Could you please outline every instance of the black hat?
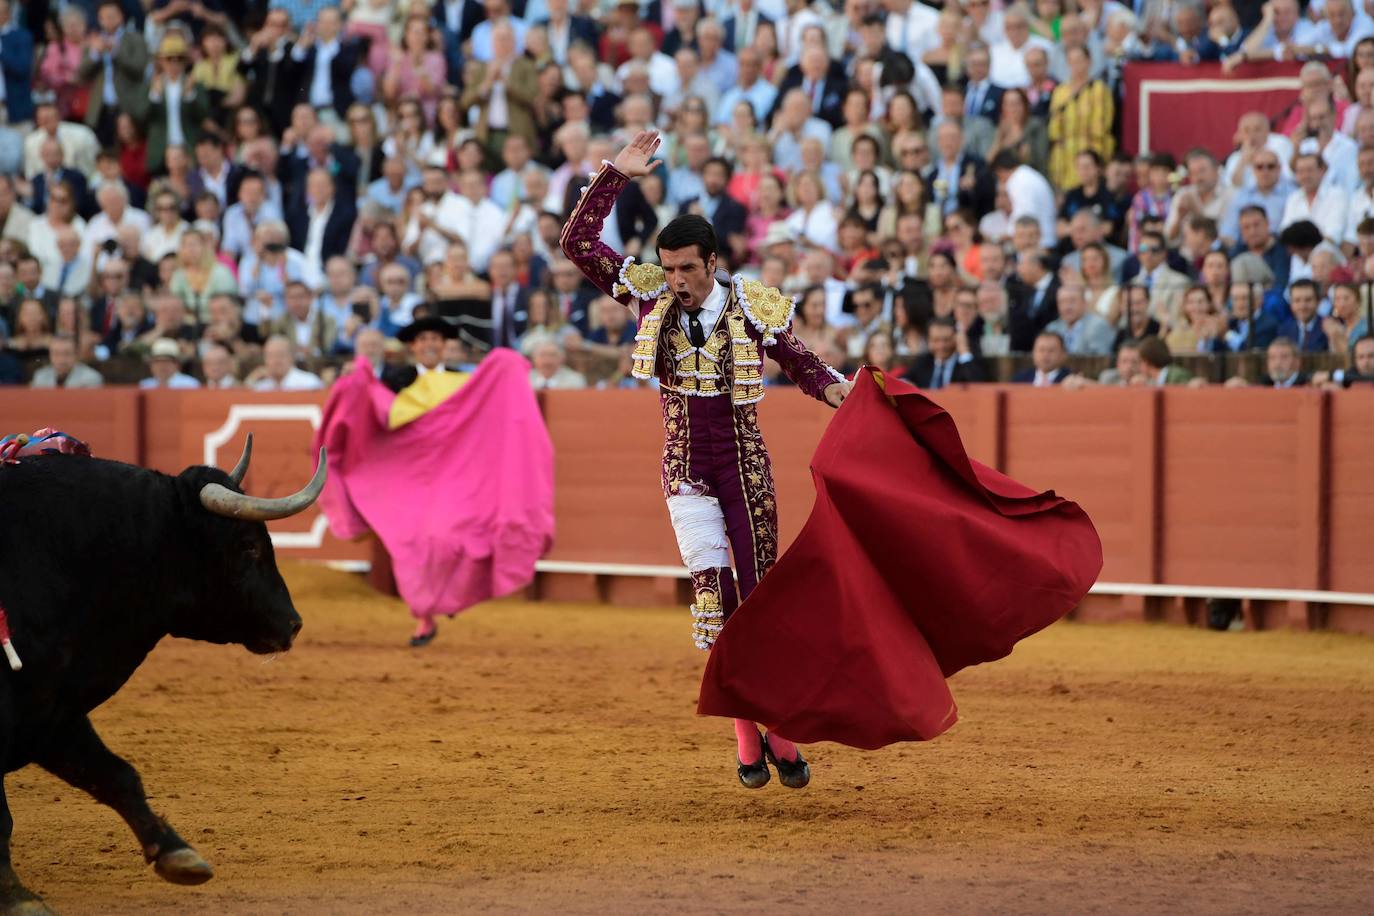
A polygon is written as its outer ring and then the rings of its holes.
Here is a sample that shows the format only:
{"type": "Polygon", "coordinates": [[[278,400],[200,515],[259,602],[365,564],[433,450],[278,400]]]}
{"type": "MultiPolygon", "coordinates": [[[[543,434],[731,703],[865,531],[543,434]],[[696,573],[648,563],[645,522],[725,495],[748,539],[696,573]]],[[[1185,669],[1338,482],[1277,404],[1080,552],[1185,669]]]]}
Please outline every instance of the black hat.
{"type": "Polygon", "coordinates": [[[438,333],[448,340],[458,337],[458,329],[443,318],[432,316],[416,319],[409,325],[397,332],[396,336],[401,342],[408,343],[412,342],[420,333],[430,331],[438,333]]]}

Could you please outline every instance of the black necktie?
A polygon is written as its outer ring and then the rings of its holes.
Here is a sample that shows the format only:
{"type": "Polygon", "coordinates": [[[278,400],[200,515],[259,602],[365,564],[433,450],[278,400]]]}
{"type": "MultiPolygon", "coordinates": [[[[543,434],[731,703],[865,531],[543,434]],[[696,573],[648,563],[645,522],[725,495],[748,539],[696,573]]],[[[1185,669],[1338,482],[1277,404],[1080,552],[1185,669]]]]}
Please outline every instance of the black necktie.
{"type": "Polygon", "coordinates": [[[693,346],[699,348],[704,347],[706,341],[706,337],[704,329],[699,319],[700,309],[687,311],[687,315],[689,324],[689,334],[690,340],[693,346]]]}

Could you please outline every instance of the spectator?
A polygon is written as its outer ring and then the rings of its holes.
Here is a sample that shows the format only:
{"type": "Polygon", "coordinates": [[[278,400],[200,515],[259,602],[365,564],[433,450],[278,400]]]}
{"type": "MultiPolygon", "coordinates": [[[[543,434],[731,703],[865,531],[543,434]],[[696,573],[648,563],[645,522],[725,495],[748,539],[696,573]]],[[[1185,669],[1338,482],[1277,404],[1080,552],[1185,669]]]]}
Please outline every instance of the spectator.
{"type": "Polygon", "coordinates": [[[253,235],[253,248],[242,260],[238,274],[239,292],[246,302],[244,320],[252,325],[264,325],[283,314],[285,285],[290,281],[306,281],[313,275],[308,264],[300,252],[287,246],[288,231],[284,222],[268,221],[259,224],[253,235]]]}
{"type": "Polygon", "coordinates": [[[160,338],[153,341],[149,351],[148,366],[152,376],[144,379],[139,383],[139,389],[192,389],[199,388],[200,384],[197,380],[181,371],[182,351],[177,341],[165,338],[160,338]]]}
{"type": "MultiPolygon", "coordinates": [[[[1279,336],[1266,348],[1266,373],[1255,383],[1261,387],[1280,388],[1307,387],[1310,380],[1307,374],[1302,372],[1298,346],[1290,338],[1279,336]]],[[[1249,384],[1242,376],[1235,376],[1227,381],[1227,387],[1244,387],[1249,384]]]]}
{"type": "Polygon", "coordinates": [[[33,211],[17,200],[14,178],[0,172],[0,237],[27,244],[29,234],[35,215],[33,211]]]}
{"type": "Polygon", "coordinates": [[[1083,286],[1074,284],[1060,286],[1057,293],[1058,318],[1047,325],[1046,330],[1055,333],[1060,338],[1069,354],[1078,355],[1101,356],[1109,355],[1112,351],[1115,333],[1110,324],[1095,311],[1088,309],[1083,286]]]}
{"type": "MultiPolygon", "coordinates": [[[[1249,167],[1254,177],[1250,184],[1237,190],[1233,195],[1220,225],[1220,235],[1224,245],[1233,245],[1240,238],[1239,221],[1241,212],[1250,207],[1256,207],[1262,210],[1268,222],[1271,232],[1277,232],[1284,223],[1287,202],[1296,189],[1292,181],[1283,176],[1279,157],[1266,147],[1259,150],[1251,157],[1249,167]]],[[[1370,155],[1368,164],[1374,168],[1374,155],[1370,155]]]]}
{"type": "Polygon", "coordinates": [[[1098,379],[1098,384],[1128,386],[1136,384],[1136,379],[1143,376],[1143,365],[1140,355],[1140,342],[1136,340],[1129,340],[1122,343],[1117,351],[1113,368],[1103,370],[1098,379]]]}
{"type": "Polygon", "coordinates": [[[1374,382],[1374,337],[1364,336],[1356,340],[1352,346],[1350,360],[1346,369],[1337,369],[1329,373],[1319,372],[1313,374],[1312,383],[1329,389],[1348,388],[1356,384],[1366,385],[1374,382]]]}
{"type": "Polygon", "coordinates": [[[534,345],[530,354],[531,365],[530,384],[536,390],[560,390],[585,388],[587,384],[586,377],[564,365],[565,358],[562,349],[555,343],[549,340],[544,340],[534,345]]]}
{"type": "Polygon", "coordinates": [[[420,297],[411,291],[411,281],[407,270],[400,264],[391,264],[382,269],[379,276],[380,296],[376,300],[372,324],[389,337],[394,337],[398,331],[411,323],[414,319],[415,307],[420,304],[420,297]]]}
{"type": "Polygon", "coordinates": [[[778,95],[777,89],[762,76],[762,61],[758,52],[752,48],[744,48],[737,53],[737,79],[735,84],[723,90],[716,111],[714,122],[718,125],[729,125],[738,102],[748,102],[757,122],[763,122],[773,107],[778,95]]]}
{"type": "Polygon", "coordinates": [[[281,213],[275,204],[267,198],[267,186],[263,176],[254,170],[249,169],[244,172],[237,185],[237,201],[229,206],[224,215],[224,229],[221,250],[236,260],[240,260],[251,251],[255,227],[262,223],[280,221],[281,213]]]}
{"type": "Polygon", "coordinates": [[[311,290],[303,282],[295,281],[288,284],[285,291],[285,315],[272,323],[269,334],[283,336],[293,342],[298,353],[309,358],[316,358],[333,353],[339,331],[335,318],[320,306],[311,290]]]}
{"type": "Polygon", "coordinates": [[[98,388],[103,386],[104,381],[100,373],[78,360],[78,350],[76,340],[71,335],[59,333],[52,337],[49,347],[49,364],[36,371],[30,384],[35,388],[98,388]]]}
{"type": "Polygon", "coordinates": [[[149,60],[147,47],[138,29],[126,26],[124,8],[118,0],[102,0],[96,10],[97,30],[87,36],[88,51],[77,70],[77,77],[88,92],[84,120],[106,147],[112,145],[116,137],[116,122],[119,111],[133,111],[137,94],[142,91],[149,60]]]}
{"type": "Polygon", "coordinates": [[[1057,301],[1059,282],[1053,270],[1053,264],[1048,254],[1040,251],[1027,251],[1018,256],[1016,270],[1021,285],[1016,298],[1010,305],[1008,325],[1012,352],[1025,352],[1032,349],[1037,335],[1058,318],[1057,301]]]}
{"type": "Polygon", "coordinates": [[[116,239],[120,229],[127,226],[135,228],[141,235],[146,235],[152,227],[152,221],[147,213],[130,205],[127,189],[119,183],[102,185],[97,193],[100,210],[87,224],[82,234],[83,255],[92,262],[101,246],[116,239]]]}
{"type": "Polygon", "coordinates": [[[0,64],[3,68],[3,96],[8,123],[15,125],[22,125],[35,115],[31,87],[34,59],[33,37],[28,29],[15,25],[12,20],[12,8],[10,0],[0,0],[0,64]]]}
{"type": "Polygon", "coordinates": [[[60,116],[64,119],[79,120],[84,117],[86,104],[85,92],[78,79],[78,70],[86,43],[87,26],[86,13],[78,8],[67,7],[58,16],[58,38],[50,40],[42,56],[38,69],[39,84],[41,88],[54,94],[60,116]]]}
{"type": "Polygon", "coordinates": [[[1226,331],[1221,340],[1227,350],[1234,352],[1242,352],[1267,348],[1277,335],[1279,329],[1273,319],[1261,310],[1261,285],[1247,282],[1236,282],[1232,284],[1229,302],[1229,314],[1226,331]]]}
{"type": "Polygon", "coordinates": [[[537,90],[538,75],[534,64],[529,58],[521,56],[516,44],[516,33],[509,20],[491,28],[491,56],[488,61],[472,63],[466,76],[467,86],[459,105],[465,110],[474,106],[480,107],[475,135],[484,144],[489,168],[499,162],[500,152],[507,134],[521,135],[532,145],[536,136],[535,118],[532,106],[537,90]]]}
{"type": "Polygon", "coordinates": [[[1013,87],[1000,95],[1000,106],[993,140],[986,152],[987,158],[994,158],[1003,150],[1011,150],[1020,161],[1043,174],[1049,174],[1049,162],[1050,146],[1045,122],[1032,112],[1024,90],[1013,87]]]}
{"type": "Polygon", "coordinates": [[[147,125],[147,166],[150,173],[157,174],[163,167],[167,146],[194,147],[209,111],[209,97],[190,80],[188,71],[189,49],[185,39],[179,31],[167,31],[159,46],[151,83],[146,96],[140,99],[136,96],[132,113],[139,122],[147,125]]]}
{"type": "Polygon", "coordinates": [[[1032,353],[1032,367],[1020,371],[1013,375],[1011,381],[1015,383],[1031,384],[1037,387],[1050,387],[1059,384],[1072,374],[1065,364],[1067,356],[1063,340],[1058,334],[1047,330],[1039,333],[1035,338],[1032,353]]]}
{"type": "Polygon", "coordinates": [[[201,369],[204,381],[204,387],[208,389],[233,389],[241,386],[235,374],[234,357],[227,348],[217,344],[212,344],[204,348],[201,357],[201,369]]]}
{"type": "Polygon", "coordinates": [[[1189,184],[1172,197],[1164,230],[1166,238],[1170,240],[1177,239],[1187,221],[1196,216],[1201,216],[1220,222],[1227,212],[1234,190],[1220,182],[1217,162],[1210,152],[1196,147],[1188,153],[1185,159],[1189,180],[1189,184]]]}
{"type": "Polygon", "coordinates": [[[215,260],[213,250],[200,230],[192,228],[186,230],[182,235],[177,255],[177,268],[171,279],[169,290],[184,303],[189,313],[199,320],[206,316],[208,302],[213,296],[225,293],[238,293],[239,286],[231,272],[222,264],[215,260]]]}
{"type": "Polygon", "coordinates": [[[92,273],[91,262],[82,255],[80,238],[74,229],[69,226],[60,229],[56,236],[57,258],[49,264],[44,273],[44,285],[49,287],[59,296],[82,296],[90,285],[92,273]]]}
{"type": "Polygon", "coordinates": [[[1181,312],[1183,294],[1192,283],[1187,276],[1174,270],[1169,266],[1163,233],[1153,231],[1147,231],[1142,234],[1137,254],[1140,266],[1138,280],[1149,288],[1152,311],[1161,324],[1166,326],[1172,323],[1181,312]]]}
{"type": "Polygon", "coordinates": [[[836,214],[831,204],[824,196],[824,190],[819,178],[814,173],[802,172],[793,179],[791,192],[793,211],[784,223],[794,237],[829,251],[836,251],[838,226],[836,214]]]}
{"type": "Polygon", "coordinates": [[[304,208],[292,210],[288,217],[292,247],[301,252],[312,276],[322,276],[325,262],[330,258],[345,253],[357,214],[352,194],[337,195],[334,178],[326,168],[314,168],[306,179],[304,208]]]}
{"type": "Polygon", "coordinates": [[[973,351],[967,334],[956,327],[955,321],[950,318],[937,317],[930,322],[927,333],[928,352],[918,355],[906,377],[919,387],[935,391],[955,383],[987,381],[987,375],[981,361],[973,351]]]}
{"type": "Polygon", "coordinates": [[[1013,221],[1022,216],[1033,216],[1040,225],[1042,243],[1053,244],[1056,237],[1055,218],[1057,209],[1053,190],[1046,179],[1033,169],[1020,163],[1013,152],[1003,151],[991,165],[999,184],[1005,188],[1011,205],[1011,217],[1013,221]]]}
{"type": "Polygon", "coordinates": [[[223,293],[211,297],[208,304],[208,321],[204,324],[201,336],[201,347],[212,345],[223,346],[239,359],[256,358],[260,353],[262,338],[257,327],[244,323],[242,302],[235,295],[223,293]]]}
{"type": "Polygon", "coordinates": [[[1284,135],[1271,131],[1269,118],[1262,112],[1254,111],[1241,115],[1234,140],[1238,147],[1227,159],[1222,174],[1223,183],[1236,188],[1254,188],[1259,177],[1255,166],[1257,157],[1263,152],[1269,152],[1279,163],[1277,179],[1291,180],[1290,165],[1294,151],[1292,141],[1284,135]]]}
{"type": "Polygon", "coordinates": [[[295,345],[292,340],[278,333],[268,338],[263,348],[263,365],[250,374],[248,384],[256,391],[294,391],[319,390],[324,386],[318,376],[295,366],[296,352],[295,345]]]}
{"type": "Polygon", "coordinates": [[[1317,286],[1311,279],[1300,279],[1290,285],[1288,292],[1291,317],[1278,326],[1278,336],[1288,341],[1300,352],[1328,352],[1330,346],[1318,315],[1319,295],[1317,286]]]}
{"type": "Polygon", "coordinates": [[[977,289],[975,297],[977,316],[968,332],[971,344],[985,357],[1007,355],[1010,351],[1010,336],[1008,332],[1008,297],[1006,288],[998,282],[986,279],[977,289]]]}
{"type": "Polygon", "coordinates": [[[59,301],[54,323],[54,334],[70,336],[75,341],[78,359],[94,359],[97,339],[92,332],[89,314],[78,303],[77,298],[70,296],[64,296],[59,301]]]}
{"type": "Polygon", "coordinates": [[[1136,385],[1163,387],[1164,386],[1187,385],[1193,382],[1193,375],[1181,367],[1173,364],[1173,357],[1167,344],[1158,337],[1146,337],[1140,341],[1139,351],[1142,373],[1131,382],[1136,385]]]}
{"type": "Polygon", "coordinates": [[[1326,171],[1326,166],[1320,155],[1312,154],[1299,154],[1295,161],[1294,168],[1298,186],[1286,200],[1279,230],[1286,229],[1298,221],[1308,221],[1317,226],[1324,238],[1334,244],[1339,244],[1345,236],[1346,191],[1322,184],[1326,171]]]}
{"type": "Polygon", "coordinates": [[[1128,222],[1128,247],[1134,251],[1139,244],[1145,222],[1151,219],[1164,220],[1171,214],[1173,196],[1171,181],[1175,166],[1172,156],[1165,154],[1158,154],[1149,158],[1146,183],[1137,192],[1132,200],[1128,222]]]}
{"type": "Polygon", "coordinates": [[[1204,286],[1193,286],[1184,294],[1182,312],[1171,324],[1164,341],[1175,355],[1212,352],[1227,329],[1227,324],[1204,286]]]}
{"type": "Polygon", "coordinates": [[[1091,54],[1083,47],[1071,47],[1066,52],[1069,74],[1067,81],[1056,88],[1051,96],[1048,136],[1052,144],[1049,159],[1049,177],[1061,188],[1067,190],[1074,187],[1078,180],[1075,162],[1078,152],[1091,149],[1105,160],[1111,157],[1115,149],[1112,125],[1114,114],[1114,102],[1106,84],[1091,77],[1091,54]]]}

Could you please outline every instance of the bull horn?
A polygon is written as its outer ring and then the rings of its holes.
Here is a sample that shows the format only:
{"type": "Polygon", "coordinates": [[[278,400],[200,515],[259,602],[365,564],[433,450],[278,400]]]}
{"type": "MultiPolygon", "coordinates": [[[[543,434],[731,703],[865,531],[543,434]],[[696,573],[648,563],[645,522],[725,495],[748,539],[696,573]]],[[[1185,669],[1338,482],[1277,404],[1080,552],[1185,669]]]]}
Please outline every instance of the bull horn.
{"type": "Polygon", "coordinates": [[[253,437],[252,433],[248,433],[246,439],[245,446],[239,460],[229,475],[236,486],[241,486],[245,475],[248,469],[252,453],[253,441],[253,437]]]}
{"type": "Polygon", "coordinates": [[[321,447],[317,468],[312,478],[306,486],[295,494],[280,498],[266,498],[254,497],[239,493],[217,483],[206,484],[200,491],[200,500],[203,506],[212,513],[233,519],[251,521],[268,521],[285,518],[302,512],[317,500],[323,488],[326,477],[326,451],[321,447]]]}

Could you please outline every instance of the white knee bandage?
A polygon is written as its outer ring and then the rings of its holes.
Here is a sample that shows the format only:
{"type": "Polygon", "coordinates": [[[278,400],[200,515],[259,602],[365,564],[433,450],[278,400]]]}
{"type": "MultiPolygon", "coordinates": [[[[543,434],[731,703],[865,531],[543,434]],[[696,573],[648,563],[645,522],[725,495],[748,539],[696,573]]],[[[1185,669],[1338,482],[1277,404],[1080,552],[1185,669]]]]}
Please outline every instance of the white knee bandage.
{"type": "Polygon", "coordinates": [[[728,546],[725,523],[719,500],[713,497],[694,495],[674,495],[666,499],[683,562],[690,571],[725,567],[729,567],[728,546]]]}

